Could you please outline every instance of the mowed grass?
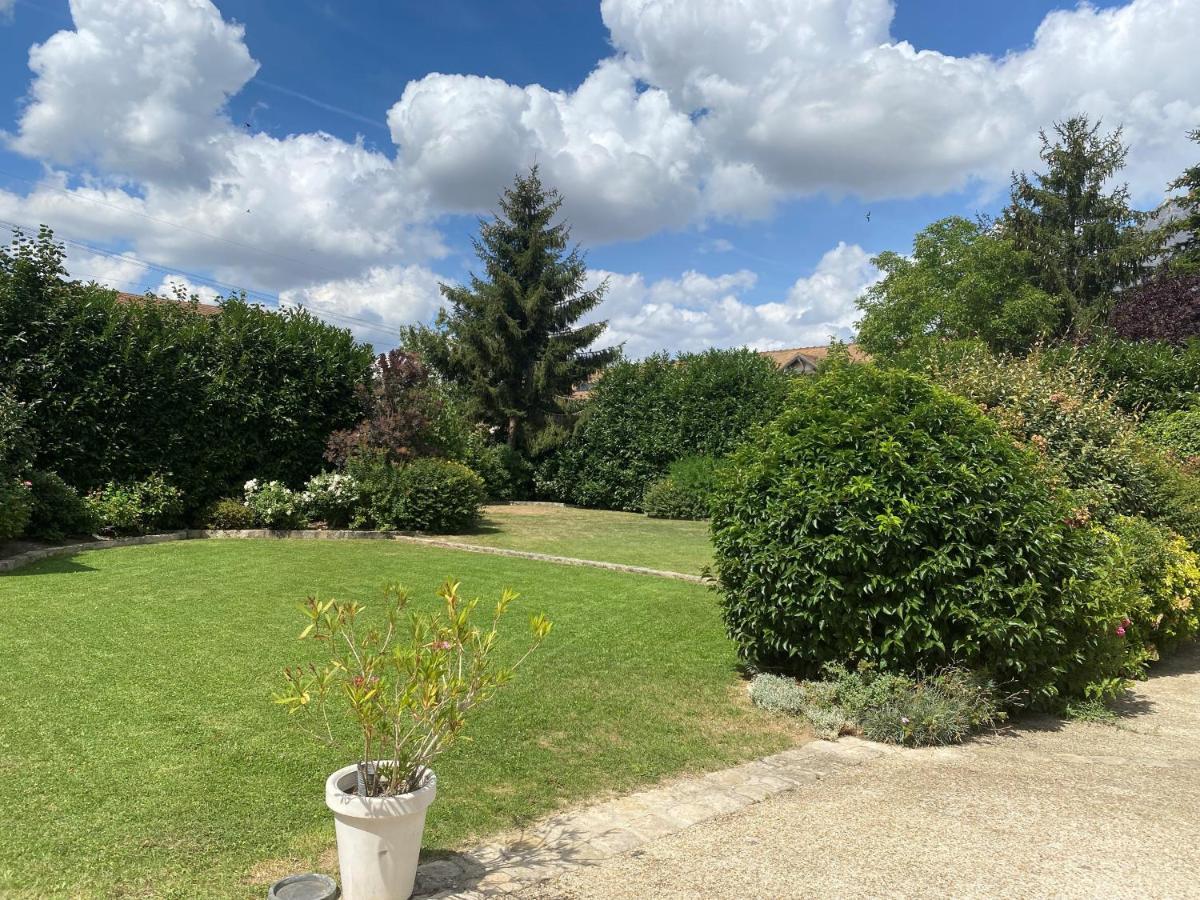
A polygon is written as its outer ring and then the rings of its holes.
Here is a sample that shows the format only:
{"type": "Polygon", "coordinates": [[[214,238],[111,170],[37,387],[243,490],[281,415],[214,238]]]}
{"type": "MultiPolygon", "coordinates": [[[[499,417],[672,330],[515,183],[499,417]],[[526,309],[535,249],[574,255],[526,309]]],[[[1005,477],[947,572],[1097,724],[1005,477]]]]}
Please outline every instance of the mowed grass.
{"type": "Polygon", "coordinates": [[[707,522],[654,519],[635,513],[539,505],[516,505],[485,506],[482,522],[473,532],[452,536],[447,539],[474,544],[645,567],[694,575],[713,561],[707,522]]]}
{"type": "Polygon", "coordinates": [[[676,773],[714,768],[778,750],[796,740],[780,723],[746,704],[713,595],[703,587],[664,579],[390,543],[228,540],[190,542],[108,550],[40,563],[0,578],[4,654],[0,659],[0,817],[4,829],[0,866],[0,895],[7,897],[263,897],[270,880],[293,871],[336,869],[331,819],[322,800],[326,774],[352,759],[309,739],[271,698],[283,665],[305,661],[317,648],[296,640],[303,623],[295,603],[309,594],[373,600],[384,582],[402,582],[432,606],[434,586],[450,575],[490,602],[505,585],[523,592],[504,631],[509,651],[521,649],[531,612],[546,611],[556,624],[550,639],[511,683],[470,722],[465,741],[438,761],[439,795],[427,821],[426,852],[446,850],[596,795],[629,789],[676,773]]]}

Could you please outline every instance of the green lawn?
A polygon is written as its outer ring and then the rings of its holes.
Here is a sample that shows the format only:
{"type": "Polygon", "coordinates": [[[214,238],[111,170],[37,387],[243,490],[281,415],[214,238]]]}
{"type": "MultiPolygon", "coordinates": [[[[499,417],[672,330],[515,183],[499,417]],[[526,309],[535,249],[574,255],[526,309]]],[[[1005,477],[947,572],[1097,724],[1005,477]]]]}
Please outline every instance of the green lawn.
{"type": "Polygon", "coordinates": [[[712,560],[707,522],[654,519],[635,513],[518,504],[487,506],[479,527],[473,532],[448,538],[468,543],[640,566],[695,575],[712,560]]]}
{"type": "Polygon", "coordinates": [[[548,643],[468,728],[469,740],[438,761],[439,797],[429,814],[426,851],[447,849],[605,791],[625,791],[671,774],[720,766],[777,750],[796,739],[777,721],[745,705],[713,594],[703,587],[664,579],[384,542],[231,541],[186,542],[92,552],[37,564],[0,578],[4,652],[0,659],[0,811],[4,826],[0,895],[7,897],[87,896],[262,897],[270,878],[305,869],[333,869],[331,822],[323,803],[323,780],[348,757],[310,741],[270,699],[282,665],[303,661],[314,648],[296,641],[302,622],[295,603],[307,595],[373,598],[382,582],[399,580],[433,602],[432,590],[447,574],[462,579],[466,592],[492,598],[507,584],[523,592],[509,627],[524,636],[526,614],[544,609],[556,623],[548,643]]]}

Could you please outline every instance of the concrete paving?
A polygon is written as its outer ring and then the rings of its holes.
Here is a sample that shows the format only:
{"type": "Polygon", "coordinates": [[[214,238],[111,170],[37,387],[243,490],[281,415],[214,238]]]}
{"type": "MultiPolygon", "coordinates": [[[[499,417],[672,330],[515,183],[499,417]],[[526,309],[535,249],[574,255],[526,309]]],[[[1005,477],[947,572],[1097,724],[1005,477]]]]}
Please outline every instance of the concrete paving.
{"type": "Polygon", "coordinates": [[[1123,717],[1117,726],[1038,718],[960,747],[885,753],[827,772],[823,777],[601,859],[573,866],[563,874],[547,871],[545,881],[510,894],[525,900],[583,900],[587,898],[1013,897],[1200,898],[1200,649],[1191,649],[1162,667],[1122,705],[1123,717]]]}

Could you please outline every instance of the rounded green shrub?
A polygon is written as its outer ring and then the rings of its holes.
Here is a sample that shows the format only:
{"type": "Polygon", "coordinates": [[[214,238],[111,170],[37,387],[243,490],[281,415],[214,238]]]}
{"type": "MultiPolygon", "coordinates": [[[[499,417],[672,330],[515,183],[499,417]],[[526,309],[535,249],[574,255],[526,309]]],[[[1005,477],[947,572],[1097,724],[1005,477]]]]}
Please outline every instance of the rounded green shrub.
{"type": "Polygon", "coordinates": [[[742,655],[758,665],[813,678],[828,663],[869,662],[886,671],[912,673],[959,665],[982,672],[1003,687],[1026,691],[1029,702],[1043,703],[1107,675],[1112,668],[1103,631],[1114,612],[1093,607],[1093,597],[1075,584],[1086,575],[1090,541],[1066,493],[1049,486],[1035,452],[1019,448],[974,406],[916,375],[863,365],[842,367],[798,383],[786,410],[736,452],[714,502],[712,532],[726,624],[742,655]]]}
{"type": "Polygon", "coordinates": [[[10,540],[19,537],[25,532],[30,516],[32,505],[32,497],[28,483],[12,478],[0,478],[0,541],[10,540]]]}
{"type": "Polygon", "coordinates": [[[96,526],[95,518],[82,497],[55,473],[36,471],[30,474],[32,501],[31,515],[26,531],[29,536],[40,540],[58,541],[70,535],[83,535],[91,532],[96,526]]]}
{"type": "Polygon", "coordinates": [[[209,528],[221,530],[243,530],[255,528],[256,524],[254,513],[243,502],[233,498],[223,498],[211,504],[205,512],[203,518],[204,524],[209,528]]]}
{"type": "Polygon", "coordinates": [[[1183,460],[1192,460],[1200,457],[1200,407],[1195,406],[1185,409],[1162,413],[1150,417],[1142,430],[1153,443],[1170,451],[1183,460]]]}
{"type": "Polygon", "coordinates": [[[139,534],[162,529],[176,528],[182,524],[184,505],[181,491],[157,473],[141,481],[123,484],[112,482],[86,496],[85,502],[99,527],[104,531],[115,534],[139,534]]]}
{"type": "Polygon", "coordinates": [[[485,496],[484,482],[475,472],[458,462],[436,458],[418,458],[407,463],[395,464],[378,459],[365,459],[351,464],[350,469],[360,484],[360,502],[351,525],[359,527],[450,533],[466,530],[477,522],[485,496]]]}
{"type": "Polygon", "coordinates": [[[650,484],[643,497],[642,506],[647,516],[657,518],[682,519],[703,519],[709,517],[712,498],[715,491],[719,473],[723,466],[723,461],[708,457],[693,456],[682,459],[672,464],[667,476],[650,484]]]}
{"type": "Polygon", "coordinates": [[[255,478],[245,483],[245,505],[251,513],[256,526],[271,529],[287,530],[300,528],[304,523],[304,510],[301,496],[279,481],[261,482],[255,478]]]}

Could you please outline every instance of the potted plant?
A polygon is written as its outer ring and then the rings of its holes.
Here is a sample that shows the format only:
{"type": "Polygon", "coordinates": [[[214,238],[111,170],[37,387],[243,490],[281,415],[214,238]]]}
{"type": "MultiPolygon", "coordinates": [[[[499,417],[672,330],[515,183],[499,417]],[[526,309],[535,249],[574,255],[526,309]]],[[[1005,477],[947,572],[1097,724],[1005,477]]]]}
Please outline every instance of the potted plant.
{"type": "Polygon", "coordinates": [[[430,764],[461,733],[467,712],[490,698],[549,633],[552,626],[543,614],[531,618],[532,641],[516,662],[502,665],[496,654],[499,621],[517,595],[505,589],[484,629],[474,624],[478,599],[460,600],[458,583],[447,582],[438,591],[442,609],[435,612],[407,612],[411,596],[401,588],[385,588],[384,621],[368,626],[359,621],[365,608],[357,603],[309,598],[303,608],[309,621],[300,638],[322,642],[330,649],[327,664],[285,669],[286,687],[274,700],[320,724],[315,735],[329,744],[337,743],[328,712],[335,701],[349,713],[354,725],[357,761],[331,774],[326,783],[326,802],[334,817],[344,900],[392,900],[410,897],[414,886],[426,811],[436,796],[437,781],[430,764]]]}

